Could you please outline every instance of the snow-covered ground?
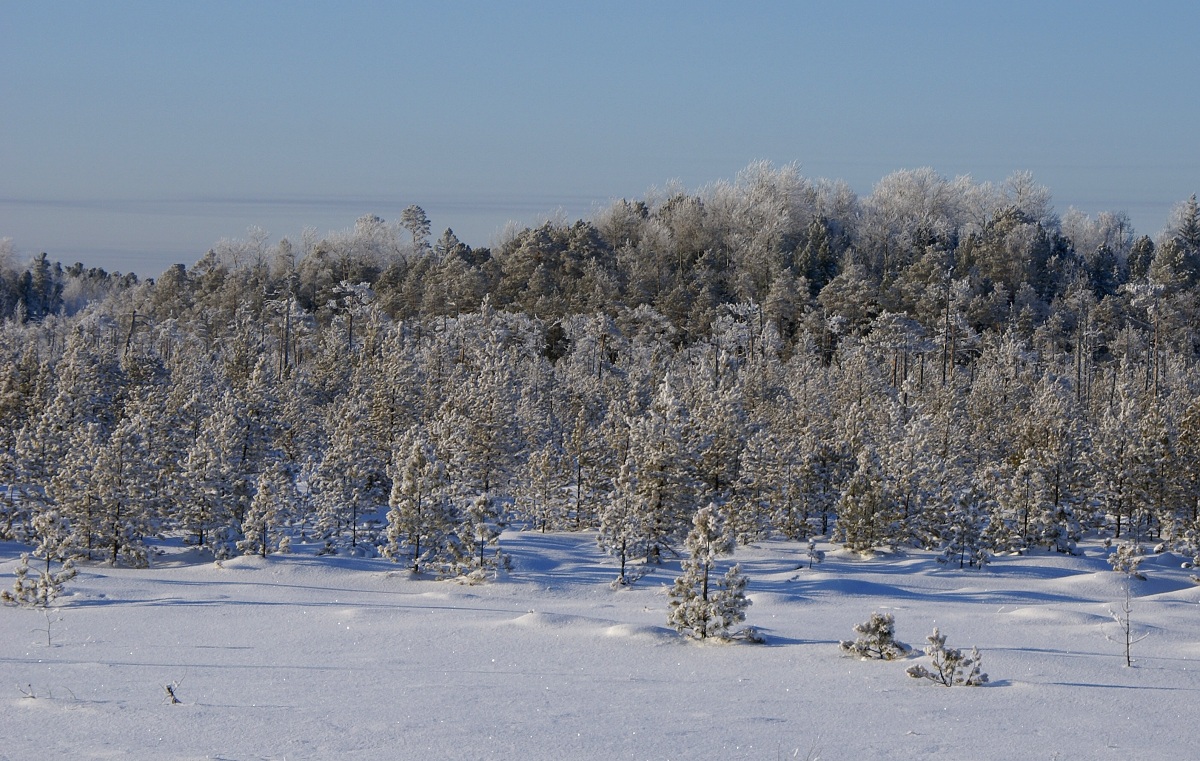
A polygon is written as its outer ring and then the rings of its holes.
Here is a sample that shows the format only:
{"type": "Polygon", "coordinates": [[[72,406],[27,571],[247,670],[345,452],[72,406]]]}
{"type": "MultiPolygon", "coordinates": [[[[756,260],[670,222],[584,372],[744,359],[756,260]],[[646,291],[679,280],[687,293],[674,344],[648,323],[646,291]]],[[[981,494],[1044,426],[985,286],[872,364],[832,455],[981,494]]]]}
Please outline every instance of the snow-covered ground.
{"type": "MultiPolygon", "coordinates": [[[[1132,620],[1145,639],[1134,645],[1134,668],[1124,667],[1123,638],[1109,611],[1122,609],[1123,577],[1109,569],[1102,546],[1090,546],[1082,558],[1045,554],[1000,558],[984,571],[940,567],[927,552],[864,559],[832,550],[824,563],[809,571],[803,545],[772,541],[737,549],[754,600],[746,619],[767,637],[766,645],[691,642],[666,627],[668,588],[679,563],[665,565],[625,590],[610,589],[615,567],[600,555],[592,535],[509,532],[501,543],[515,563],[500,581],[476,586],[413,577],[388,561],[297,554],[212,563],[183,551],[167,552],[148,571],[85,564],[55,611],[0,609],[0,759],[480,759],[1005,759],[1195,759],[1194,721],[1200,693],[1200,591],[1176,556],[1150,557],[1142,566],[1148,580],[1133,582],[1132,620]],[[992,682],[983,688],[946,688],[905,676],[906,667],[929,659],[915,656],[898,663],[841,658],[836,644],[876,610],[895,614],[898,638],[919,647],[936,624],[955,648],[979,647],[992,682]],[[181,704],[169,704],[164,686],[173,685],[181,704]]],[[[0,581],[10,586],[19,546],[0,543],[0,581]]]]}

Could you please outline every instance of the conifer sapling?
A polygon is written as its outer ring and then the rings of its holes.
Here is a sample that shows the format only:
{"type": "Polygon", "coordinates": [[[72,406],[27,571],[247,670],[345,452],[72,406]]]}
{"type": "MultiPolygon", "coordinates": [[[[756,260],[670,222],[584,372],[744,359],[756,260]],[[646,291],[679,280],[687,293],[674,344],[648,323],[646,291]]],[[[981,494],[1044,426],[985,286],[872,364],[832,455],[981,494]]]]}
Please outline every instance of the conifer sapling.
{"type": "Polygon", "coordinates": [[[0,591],[0,601],[25,607],[49,607],[61,594],[66,583],[76,576],[76,570],[70,557],[72,536],[69,524],[54,509],[39,513],[32,519],[32,526],[40,541],[32,555],[45,560],[44,570],[38,571],[35,579],[30,578],[30,553],[23,553],[15,572],[16,577],[12,590],[0,591]],[[61,560],[61,567],[56,571],[52,570],[52,560],[61,560]]]}
{"type": "Polygon", "coordinates": [[[906,657],[912,649],[906,644],[895,639],[894,633],[895,623],[893,613],[883,614],[877,612],[872,614],[870,620],[854,625],[854,630],[859,636],[853,641],[840,641],[840,649],[844,654],[866,659],[891,660],[906,657]]]}
{"type": "Polygon", "coordinates": [[[1132,606],[1132,585],[1134,579],[1145,581],[1146,576],[1138,570],[1143,559],[1143,548],[1137,543],[1122,543],[1108,559],[1114,570],[1124,574],[1124,593],[1123,606],[1119,612],[1110,610],[1111,615],[1120,628],[1123,636],[1125,666],[1132,667],[1131,649],[1134,643],[1144,639],[1146,635],[1136,636],[1131,622],[1132,606]]]}
{"type": "Polygon", "coordinates": [[[937,684],[949,687],[956,686],[981,686],[988,682],[988,674],[981,672],[981,656],[977,648],[973,647],[969,656],[964,656],[960,649],[945,647],[946,637],[935,627],[932,634],[927,637],[928,644],[924,647],[924,653],[933,659],[932,669],[918,664],[905,670],[910,677],[927,679],[937,684]]]}
{"type": "Polygon", "coordinates": [[[693,520],[693,527],[684,541],[690,555],[683,563],[684,575],[678,578],[669,592],[670,608],[668,623],[681,633],[687,633],[695,639],[716,638],[726,640],[740,636],[753,641],[761,641],[753,628],[730,634],[730,628],[745,619],[745,610],[752,602],[744,595],[748,579],[736,564],[714,585],[714,566],[716,558],[730,553],[733,548],[733,538],[720,521],[715,507],[710,505],[697,512],[693,520]]]}

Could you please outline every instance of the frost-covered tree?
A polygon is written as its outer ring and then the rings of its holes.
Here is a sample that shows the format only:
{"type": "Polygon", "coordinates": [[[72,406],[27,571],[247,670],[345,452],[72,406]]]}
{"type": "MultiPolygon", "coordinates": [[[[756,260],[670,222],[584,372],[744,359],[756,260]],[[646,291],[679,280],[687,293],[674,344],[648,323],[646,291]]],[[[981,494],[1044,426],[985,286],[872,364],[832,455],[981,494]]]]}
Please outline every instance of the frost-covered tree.
{"type": "Polygon", "coordinates": [[[1114,571],[1123,574],[1123,604],[1119,612],[1110,610],[1111,615],[1120,628],[1124,647],[1125,666],[1130,668],[1133,664],[1131,655],[1132,645],[1144,637],[1139,637],[1135,634],[1132,622],[1132,586],[1135,579],[1144,581],[1146,577],[1138,570],[1144,557],[1144,550],[1139,544],[1126,542],[1120,545],[1108,559],[1114,571]]]}
{"type": "Polygon", "coordinates": [[[180,476],[181,490],[177,521],[191,536],[196,545],[210,550],[218,557],[224,557],[231,553],[240,533],[240,527],[236,516],[237,498],[234,488],[242,439],[237,413],[237,399],[227,390],[219,398],[208,415],[201,421],[197,436],[188,451],[186,461],[180,476]]]}
{"type": "MultiPolygon", "coordinates": [[[[776,514],[786,519],[793,516],[794,484],[788,476],[788,468],[781,455],[779,444],[768,430],[759,430],[750,436],[745,443],[739,462],[739,478],[730,503],[725,506],[726,520],[737,542],[745,544],[766,536],[776,514]]],[[[794,524],[782,531],[790,538],[802,538],[804,531],[794,524]]]]}
{"type": "MultiPolygon", "coordinates": [[[[30,440],[36,434],[28,425],[40,409],[46,409],[51,375],[48,364],[40,360],[35,346],[28,342],[19,352],[9,352],[10,361],[0,363],[0,483],[5,485],[0,494],[0,537],[14,539],[28,525],[29,511],[24,499],[19,498],[17,484],[22,483],[31,484],[44,483],[45,462],[39,455],[43,450],[30,440]],[[25,462],[22,453],[34,455],[35,462],[25,462]]],[[[0,240],[0,254],[4,244],[0,240]]]]}
{"type": "Polygon", "coordinates": [[[1128,383],[1117,383],[1114,377],[1112,398],[1092,427],[1095,445],[1088,459],[1091,467],[1095,471],[1094,487],[1105,511],[1113,522],[1114,534],[1118,540],[1128,530],[1135,514],[1143,507],[1144,497],[1140,488],[1143,484],[1142,458],[1136,455],[1140,441],[1140,427],[1141,408],[1128,383]]]}
{"type": "Polygon", "coordinates": [[[965,655],[958,649],[945,647],[946,637],[935,627],[933,633],[927,637],[928,644],[924,648],[925,654],[933,660],[930,669],[920,664],[908,668],[905,673],[914,678],[922,678],[947,687],[958,686],[981,686],[987,683],[989,679],[987,674],[981,671],[981,657],[978,649],[973,647],[969,656],[965,655]]]}
{"type": "Polygon", "coordinates": [[[67,582],[74,578],[77,572],[71,559],[66,559],[56,573],[49,570],[38,571],[35,579],[30,579],[29,553],[22,553],[19,564],[15,570],[16,579],[11,590],[0,590],[0,601],[24,607],[49,607],[61,594],[67,582]]]}
{"type": "Polygon", "coordinates": [[[256,482],[255,492],[242,524],[243,539],[237,542],[238,549],[246,554],[257,554],[264,557],[273,552],[287,552],[290,547],[290,537],[287,532],[287,525],[292,517],[298,498],[293,474],[283,462],[276,460],[262,470],[256,482]]]}
{"type": "Polygon", "coordinates": [[[311,485],[317,508],[317,531],[332,547],[348,539],[352,551],[357,548],[360,529],[360,518],[372,505],[374,496],[371,479],[372,463],[362,455],[368,446],[366,424],[367,417],[366,400],[359,396],[351,396],[334,403],[329,409],[328,423],[330,434],[311,485]]]}
{"type": "Polygon", "coordinates": [[[100,448],[91,472],[98,503],[97,541],[106,549],[109,561],[114,564],[120,559],[135,567],[145,567],[150,560],[145,540],[155,533],[155,515],[150,511],[153,475],[147,471],[148,457],[146,419],[140,416],[126,416],[119,422],[106,443],[100,448]]]}
{"type": "Polygon", "coordinates": [[[811,569],[815,566],[823,562],[825,558],[825,551],[818,549],[815,537],[809,539],[806,554],[808,561],[808,568],[811,569]]]}
{"type": "Polygon", "coordinates": [[[590,419],[585,406],[581,403],[575,414],[573,423],[563,433],[563,465],[566,470],[566,483],[570,497],[571,527],[575,529],[595,525],[596,517],[595,498],[601,488],[599,483],[601,476],[604,457],[602,452],[600,431],[595,430],[596,421],[590,419]]]}
{"type": "Polygon", "coordinates": [[[701,365],[690,369],[679,398],[687,411],[688,424],[684,431],[691,439],[687,446],[695,463],[695,476],[698,501],[725,505],[733,499],[740,473],[740,459],[749,431],[749,422],[743,405],[744,389],[739,371],[744,357],[755,355],[754,341],[757,334],[753,327],[757,320],[757,307],[753,305],[739,305],[729,308],[714,324],[711,345],[702,347],[705,357],[696,359],[701,365]]]}
{"type": "Polygon", "coordinates": [[[568,512],[570,508],[565,491],[567,479],[562,467],[564,457],[559,447],[554,442],[548,442],[541,447],[530,453],[520,471],[514,494],[515,506],[518,513],[532,523],[534,527],[541,531],[565,528],[568,524],[568,512]]]}
{"type": "Polygon", "coordinates": [[[715,508],[711,505],[698,511],[693,520],[693,526],[685,541],[689,555],[683,562],[683,576],[679,577],[669,591],[670,605],[668,623],[680,632],[701,640],[711,637],[726,640],[746,632],[731,632],[731,628],[745,620],[745,611],[751,601],[744,595],[748,580],[736,564],[721,577],[716,576],[716,559],[733,551],[733,540],[723,525],[715,508]]]}
{"type": "MultiPolygon", "coordinates": [[[[49,403],[26,422],[16,437],[17,470],[23,483],[28,484],[27,497],[37,500],[45,496],[50,483],[67,464],[68,459],[82,456],[80,448],[85,428],[94,450],[89,459],[93,458],[102,442],[106,440],[120,416],[120,395],[124,381],[115,357],[100,350],[79,330],[67,337],[61,358],[54,367],[54,390],[48,393],[49,403]]],[[[67,493],[59,489],[59,496],[67,497],[67,493]]],[[[81,467],[88,468],[86,461],[81,467]]]]}
{"type": "Polygon", "coordinates": [[[849,549],[859,552],[867,552],[893,539],[892,526],[893,514],[885,483],[879,456],[872,448],[863,448],[859,454],[857,468],[847,483],[838,504],[837,537],[849,549]]]}
{"type": "Polygon", "coordinates": [[[946,500],[948,504],[944,524],[940,529],[941,552],[936,559],[939,563],[946,564],[956,563],[960,569],[967,566],[979,568],[985,567],[991,559],[985,535],[989,513],[989,500],[983,490],[973,485],[968,485],[954,491],[946,500]]]}
{"type": "Polygon", "coordinates": [[[841,653],[863,659],[874,659],[891,660],[906,657],[911,650],[908,645],[895,639],[895,624],[894,615],[890,613],[885,614],[874,612],[869,620],[855,625],[852,630],[858,635],[854,641],[840,641],[841,653]]]}
{"type": "Polygon", "coordinates": [[[649,562],[660,562],[664,553],[674,552],[674,546],[686,529],[695,494],[693,456],[687,445],[692,439],[686,410],[676,396],[668,379],[660,383],[651,406],[643,416],[629,420],[628,460],[633,476],[622,483],[634,489],[627,495],[641,522],[646,557],[649,562]]]}
{"type": "MultiPolygon", "coordinates": [[[[93,422],[78,426],[71,431],[64,448],[56,460],[56,468],[45,487],[45,494],[52,502],[53,507],[70,528],[72,553],[87,558],[101,551],[101,521],[103,513],[98,480],[92,476],[104,446],[100,425],[93,422]]],[[[41,506],[41,510],[49,510],[51,506],[41,506]]]]}
{"type": "Polygon", "coordinates": [[[457,522],[457,511],[451,498],[450,485],[444,464],[438,459],[435,448],[421,430],[414,428],[403,435],[394,452],[391,470],[392,487],[389,499],[390,510],[387,515],[387,544],[382,553],[395,561],[406,556],[414,573],[419,573],[425,565],[443,563],[447,560],[453,528],[457,522]]]}
{"type": "Polygon", "coordinates": [[[615,558],[620,566],[613,586],[624,586],[640,577],[641,573],[632,579],[627,572],[628,563],[635,557],[644,557],[646,553],[646,534],[635,496],[638,492],[637,477],[633,464],[626,460],[617,479],[613,495],[601,508],[597,536],[598,545],[609,555],[615,558]]]}
{"type": "Polygon", "coordinates": [[[502,316],[485,304],[479,316],[458,327],[464,333],[453,337],[459,344],[458,363],[453,369],[452,393],[442,390],[446,397],[437,412],[437,417],[446,432],[438,443],[455,486],[467,500],[480,493],[486,493],[493,497],[507,489],[518,455],[517,403],[519,391],[520,350],[508,343],[515,341],[512,329],[502,316]],[[468,351],[468,341],[472,344],[473,351],[468,351]]]}
{"type": "Polygon", "coordinates": [[[16,578],[11,590],[0,591],[0,601],[27,607],[48,607],[61,595],[67,582],[74,578],[77,573],[72,560],[72,536],[69,525],[54,509],[40,512],[33,520],[33,530],[38,538],[38,545],[31,555],[44,561],[44,566],[31,580],[30,553],[22,553],[19,565],[15,571],[16,578]],[[53,567],[54,561],[61,564],[56,572],[53,567]]]}
{"type": "Polygon", "coordinates": [[[498,514],[490,498],[485,494],[479,494],[460,517],[460,521],[455,530],[457,555],[453,568],[454,574],[471,582],[483,581],[509,565],[509,558],[500,550],[499,541],[501,531],[498,525],[498,514]]]}
{"type": "Polygon", "coordinates": [[[1074,414],[1074,400],[1069,388],[1060,378],[1045,377],[1035,390],[1029,411],[1018,423],[1013,446],[1016,454],[1000,465],[1002,473],[997,508],[1022,542],[1032,546],[1041,545],[1060,552],[1073,553],[1083,530],[1077,509],[1087,506],[1080,498],[1082,454],[1088,444],[1079,417],[1074,414]]]}
{"type": "Polygon", "coordinates": [[[412,240],[412,249],[414,253],[419,253],[428,247],[428,239],[431,229],[431,223],[426,213],[420,206],[414,204],[405,208],[401,214],[401,226],[410,233],[412,240]]]}

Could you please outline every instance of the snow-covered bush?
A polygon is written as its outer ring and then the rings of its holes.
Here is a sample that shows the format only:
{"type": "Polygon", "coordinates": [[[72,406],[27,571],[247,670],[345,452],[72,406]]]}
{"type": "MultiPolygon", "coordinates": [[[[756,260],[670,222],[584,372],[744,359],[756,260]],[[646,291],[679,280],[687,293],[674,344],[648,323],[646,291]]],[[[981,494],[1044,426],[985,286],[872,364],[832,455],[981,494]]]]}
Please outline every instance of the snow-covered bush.
{"type": "Polygon", "coordinates": [[[893,613],[883,614],[877,612],[872,614],[869,620],[856,625],[852,628],[859,636],[853,641],[840,641],[840,648],[843,654],[866,659],[874,659],[891,660],[906,657],[912,649],[906,644],[895,639],[894,631],[895,625],[893,613]]]}
{"type": "Polygon", "coordinates": [[[924,651],[933,661],[931,669],[919,664],[905,670],[910,677],[927,679],[935,683],[949,687],[954,686],[981,686],[988,682],[988,674],[981,672],[981,655],[974,646],[969,656],[964,656],[959,649],[945,647],[946,637],[935,627],[932,634],[928,636],[924,651]]]}

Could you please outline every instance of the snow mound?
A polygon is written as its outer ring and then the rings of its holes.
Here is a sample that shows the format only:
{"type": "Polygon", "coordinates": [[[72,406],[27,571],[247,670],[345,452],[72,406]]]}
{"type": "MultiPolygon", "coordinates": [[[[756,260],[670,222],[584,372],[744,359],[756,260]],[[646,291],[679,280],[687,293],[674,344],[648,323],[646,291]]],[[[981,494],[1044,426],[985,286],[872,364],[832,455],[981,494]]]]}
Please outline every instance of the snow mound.
{"type": "Polygon", "coordinates": [[[773,592],[758,592],[747,594],[748,599],[750,599],[754,605],[760,606],[775,605],[796,605],[804,599],[798,595],[773,592]]]}
{"type": "Polygon", "coordinates": [[[805,590],[816,596],[832,596],[879,597],[891,599],[910,599],[916,596],[912,591],[892,584],[886,584],[871,580],[859,578],[832,578],[809,584],[805,590]]]}
{"type": "Polygon", "coordinates": [[[596,626],[596,620],[580,616],[549,613],[531,611],[514,619],[510,623],[523,627],[538,629],[564,629],[596,626]]]}
{"type": "Polygon", "coordinates": [[[673,631],[660,627],[625,624],[617,624],[603,629],[603,634],[608,637],[642,639],[662,641],[674,641],[678,639],[678,635],[673,631]]]}
{"type": "Polygon", "coordinates": [[[1112,619],[1110,615],[1103,615],[1043,606],[1035,606],[1015,609],[1006,613],[1009,617],[1018,619],[1024,622],[1036,624],[1044,624],[1067,627],[1080,626],[1093,626],[1110,623],[1112,619]]]}

